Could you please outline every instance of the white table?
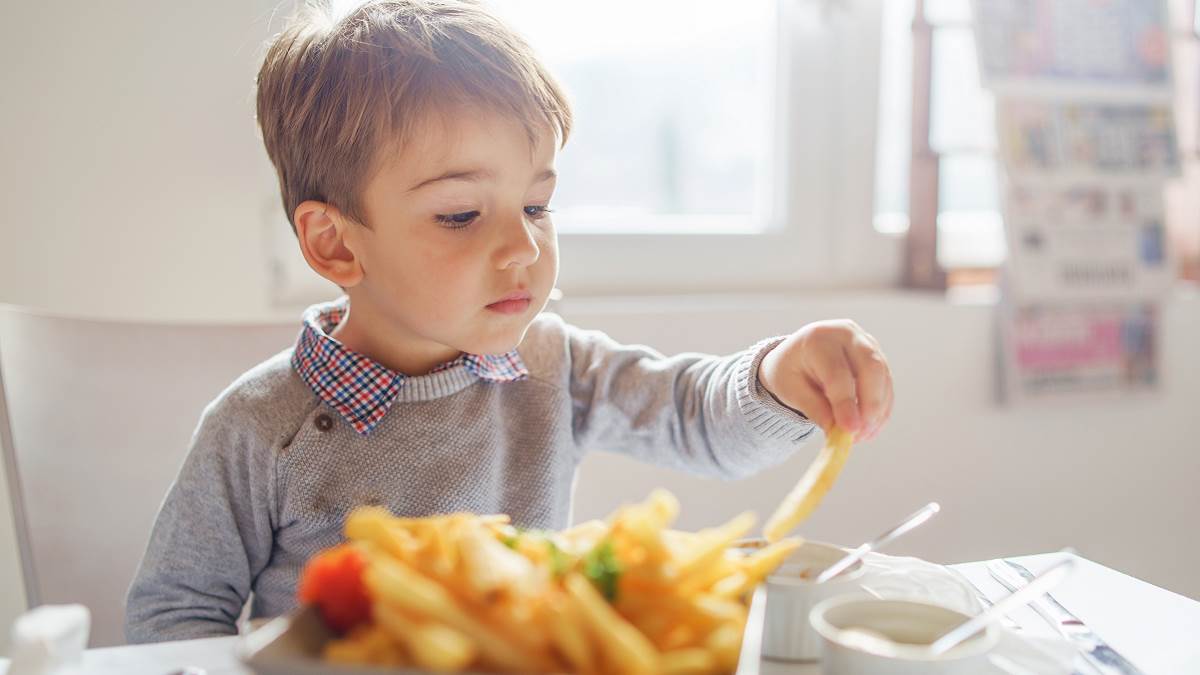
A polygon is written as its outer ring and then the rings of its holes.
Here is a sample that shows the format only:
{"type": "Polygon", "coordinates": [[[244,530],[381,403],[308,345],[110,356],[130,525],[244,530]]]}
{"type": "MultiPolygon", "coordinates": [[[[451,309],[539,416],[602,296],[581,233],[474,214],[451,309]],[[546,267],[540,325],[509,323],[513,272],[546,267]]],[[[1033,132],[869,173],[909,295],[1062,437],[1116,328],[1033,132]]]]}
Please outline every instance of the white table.
{"type": "MultiPolygon", "coordinates": [[[[1149,675],[1200,674],[1200,603],[1141,581],[1093,562],[1081,559],[1073,575],[1054,592],[1055,597],[1090,626],[1114,648],[1149,675]]],[[[168,675],[189,666],[203,669],[207,675],[251,675],[234,657],[235,637],[229,637],[87,650],[84,659],[85,673],[100,675],[168,675]]],[[[988,596],[996,597],[1004,591],[989,576],[982,561],[953,565],[988,596]]],[[[762,675],[795,674],[819,674],[819,667],[763,661],[762,675]]],[[[1053,635],[1053,630],[1030,610],[1022,610],[1012,616],[1031,634],[1053,635]]],[[[1036,574],[1058,557],[1053,554],[1016,557],[1036,574]]],[[[0,675],[7,671],[7,661],[0,659],[0,675]]]]}

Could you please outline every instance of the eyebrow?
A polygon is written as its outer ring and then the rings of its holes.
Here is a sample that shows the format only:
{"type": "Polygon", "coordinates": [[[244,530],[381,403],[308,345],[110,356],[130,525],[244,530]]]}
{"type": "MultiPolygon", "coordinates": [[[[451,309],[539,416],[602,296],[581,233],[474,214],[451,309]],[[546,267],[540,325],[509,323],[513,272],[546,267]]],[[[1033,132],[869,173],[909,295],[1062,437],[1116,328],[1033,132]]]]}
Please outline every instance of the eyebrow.
{"type": "MultiPolygon", "coordinates": [[[[431,178],[424,180],[409,188],[407,192],[414,192],[428,185],[444,181],[451,181],[478,182],[495,179],[495,172],[485,169],[475,169],[471,170],[452,170],[431,178]]],[[[556,177],[556,172],[552,169],[547,169],[538,174],[533,181],[534,184],[541,183],[556,177]]]]}

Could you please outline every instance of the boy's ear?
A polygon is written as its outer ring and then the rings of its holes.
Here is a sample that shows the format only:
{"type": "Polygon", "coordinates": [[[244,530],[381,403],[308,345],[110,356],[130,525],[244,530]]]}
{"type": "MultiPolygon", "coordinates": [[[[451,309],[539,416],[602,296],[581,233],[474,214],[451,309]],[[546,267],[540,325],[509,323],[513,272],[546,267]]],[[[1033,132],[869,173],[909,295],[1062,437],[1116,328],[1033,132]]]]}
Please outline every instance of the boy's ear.
{"type": "Polygon", "coordinates": [[[294,214],[296,232],[303,255],[310,267],[324,278],[345,289],[357,285],[363,277],[362,263],[347,243],[346,239],[351,223],[333,206],[324,202],[309,200],[298,205],[294,214]]]}

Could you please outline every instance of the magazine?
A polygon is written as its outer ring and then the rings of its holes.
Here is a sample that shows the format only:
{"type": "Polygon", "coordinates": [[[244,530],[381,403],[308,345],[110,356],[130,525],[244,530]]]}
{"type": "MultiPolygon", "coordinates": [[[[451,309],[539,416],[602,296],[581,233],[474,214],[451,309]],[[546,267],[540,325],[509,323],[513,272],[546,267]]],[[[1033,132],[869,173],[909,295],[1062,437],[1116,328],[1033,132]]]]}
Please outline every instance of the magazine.
{"type": "Polygon", "coordinates": [[[1005,319],[1002,324],[1004,353],[1002,364],[1003,395],[1006,400],[1016,402],[1079,399],[1098,396],[1125,395],[1153,391],[1160,385],[1159,352],[1160,313],[1154,303],[1119,304],[1059,305],[1043,304],[1006,306],[1001,309],[1005,319]]]}
{"type": "Polygon", "coordinates": [[[1170,88],[1169,34],[1167,30],[1167,7],[1161,0],[974,0],[975,29],[980,53],[981,75],[986,87],[1000,90],[1014,84],[1028,87],[1047,80],[1059,88],[1065,85],[1111,85],[1170,88]]]}
{"type": "Polygon", "coordinates": [[[1169,103],[1133,104],[1067,100],[1057,101],[1003,97],[997,101],[997,123],[1001,158],[1009,171],[1086,175],[1135,174],[1142,178],[1171,176],[1178,173],[1180,160],[1175,131],[1172,107],[1169,103]]]}

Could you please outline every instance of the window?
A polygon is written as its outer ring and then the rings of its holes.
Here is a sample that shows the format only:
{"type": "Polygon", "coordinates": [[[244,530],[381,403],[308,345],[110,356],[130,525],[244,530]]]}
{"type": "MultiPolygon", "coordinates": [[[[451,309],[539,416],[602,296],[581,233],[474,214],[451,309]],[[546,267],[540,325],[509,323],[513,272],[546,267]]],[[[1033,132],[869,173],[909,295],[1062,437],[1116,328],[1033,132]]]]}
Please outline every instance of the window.
{"type": "Polygon", "coordinates": [[[491,0],[491,5],[526,37],[568,92],[580,121],[557,163],[561,177],[555,199],[556,223],[562,233],[634,233],[759,232],[771,226],[768,208],[770,169],[769,133],[774,112],[773,41],[768,39],[775,16],[774,0],[753,0],[733,5],[724,0],[613,0],[602,3],[562,2],[558,0],[491,0]]]}

